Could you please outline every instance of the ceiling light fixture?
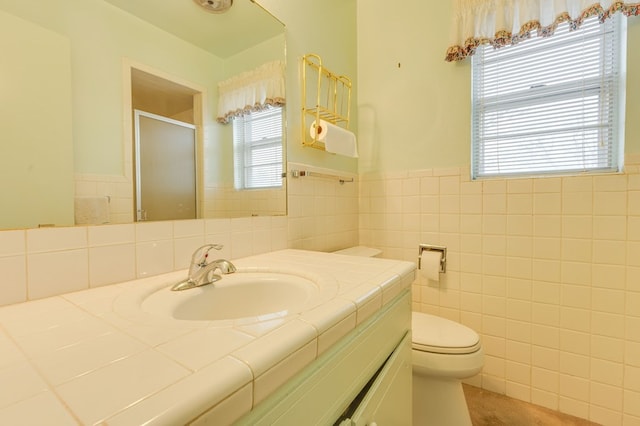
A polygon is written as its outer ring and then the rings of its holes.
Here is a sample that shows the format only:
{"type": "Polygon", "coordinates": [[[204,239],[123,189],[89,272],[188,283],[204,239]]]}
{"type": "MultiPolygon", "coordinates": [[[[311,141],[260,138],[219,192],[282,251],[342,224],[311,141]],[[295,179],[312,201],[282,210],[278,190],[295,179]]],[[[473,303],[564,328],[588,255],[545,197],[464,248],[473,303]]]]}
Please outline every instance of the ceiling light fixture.
{"type": "Polygon", "coordinates": [[[233,4],[233,0],[194,0],[197,4],[204,8],[207,11],[213,13],[223,13],[230,9],[233,4]]]}

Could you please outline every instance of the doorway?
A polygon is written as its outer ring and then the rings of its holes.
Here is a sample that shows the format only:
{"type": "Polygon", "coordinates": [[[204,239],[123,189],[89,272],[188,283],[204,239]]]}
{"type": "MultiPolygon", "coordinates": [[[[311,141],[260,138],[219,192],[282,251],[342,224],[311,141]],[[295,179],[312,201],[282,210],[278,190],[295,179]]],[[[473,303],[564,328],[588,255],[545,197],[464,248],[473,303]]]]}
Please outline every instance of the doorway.
{"type": "Polygon", "coordinates": [[[130,101],[129,117],[131,141],[129,151],[133,156],[131,164],[132,174],[134,221],[175,220],[201,218],[202,182],[203,108],[204,88],[140,64],[125,63],[129,85],[130,101]]]}
{"type": "Polygon", "coordinates": [[[196,178],[196,129],[194,125],[143,111],[134,110],[136,174],[136,203],[137,221],[143,221],[195,219],[197,215],[196,178]]]}

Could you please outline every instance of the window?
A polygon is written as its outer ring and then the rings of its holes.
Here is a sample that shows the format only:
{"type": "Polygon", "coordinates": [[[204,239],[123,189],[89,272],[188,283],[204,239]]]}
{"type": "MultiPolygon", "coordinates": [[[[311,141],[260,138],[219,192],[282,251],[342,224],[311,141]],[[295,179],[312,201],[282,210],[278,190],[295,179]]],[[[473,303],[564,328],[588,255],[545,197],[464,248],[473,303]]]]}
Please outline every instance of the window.
{"type": "Polygon", "coordinates": [[[282,181],[283,157],[282,153],[283,141],[283,107],[269,107],[264,110],[247,114],[233,119],[234,169],[234,183],[236,189],[259,189],[281,187],[282,181]]]}
{"type": "Polygon", "coordinates": [[[623,39],[625,22],[618,14],[601,24],[597,17],[588,18],[578,30],[570,31],[568,23],[560,24],[552,37],[539,37],[534,34],[528,39],[516,44],[496,49],[490,46],[479,47],[472,61],[472,178],[498,176],[534,175],[591,172],[620,171],[622,167],[623,138],[624,92],[621,82],[625,54],[623,39]]]}

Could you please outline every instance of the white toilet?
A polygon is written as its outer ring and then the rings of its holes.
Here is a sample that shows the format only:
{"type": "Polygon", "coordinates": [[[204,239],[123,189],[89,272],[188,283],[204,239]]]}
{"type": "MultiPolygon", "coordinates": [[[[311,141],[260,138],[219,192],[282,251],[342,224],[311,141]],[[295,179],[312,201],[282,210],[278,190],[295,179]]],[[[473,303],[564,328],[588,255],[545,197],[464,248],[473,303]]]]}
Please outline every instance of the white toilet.
{"type": "Polygon", "coordinates": [[[447,319],[423,313],[413,312],[412,317],[413,413],[413,426],[422,425],[457,426],[472,425],[463,391],[461,380],[475,375],[481,371],[484,361],[484,355],[478,334],[468,327],[447,319]]]}
{"type": "MultiPolygon", "coordinates": [[[[471,329],[459,323],[443,318],[423,313],[413,312],[412,318],[413,422],[414,426],[430,425],[443,426],[471,426],[471,421],[462,387],[462,379],[472,377],[481,371],[484,363],[484,354],[481,347],[479,335],[471,329]]],[[[380,254],[380,250],[359,246],[338,251],[334,253],[349,255],[374,257],[380,254]]]]}

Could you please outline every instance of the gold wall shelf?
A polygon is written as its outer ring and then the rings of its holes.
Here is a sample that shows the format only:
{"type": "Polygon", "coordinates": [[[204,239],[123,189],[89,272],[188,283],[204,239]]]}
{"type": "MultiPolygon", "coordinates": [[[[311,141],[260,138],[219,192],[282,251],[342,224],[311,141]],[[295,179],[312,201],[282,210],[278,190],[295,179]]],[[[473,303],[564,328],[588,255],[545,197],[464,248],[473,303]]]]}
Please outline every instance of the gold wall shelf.
{"type": "Polygon", "coordinates": [[[317,124],[321,120],[347,129],[349,128],[351,95],[352,82],[348,77],[336,75],[323,66],[320,56],[313,54],[306,54],[302,59],[302,145],[325,150],[324,142],[318,140],[318,133],[310,131],[314,120],[317,124]]]}

